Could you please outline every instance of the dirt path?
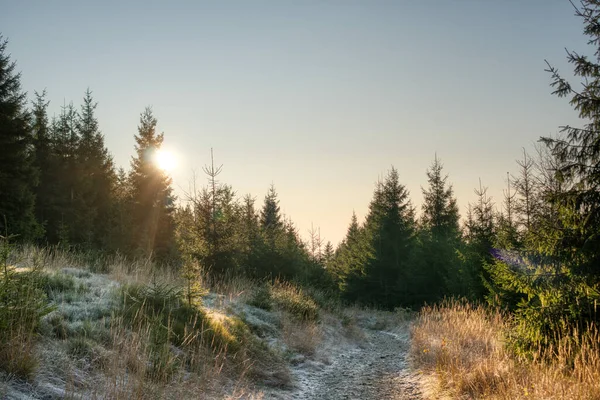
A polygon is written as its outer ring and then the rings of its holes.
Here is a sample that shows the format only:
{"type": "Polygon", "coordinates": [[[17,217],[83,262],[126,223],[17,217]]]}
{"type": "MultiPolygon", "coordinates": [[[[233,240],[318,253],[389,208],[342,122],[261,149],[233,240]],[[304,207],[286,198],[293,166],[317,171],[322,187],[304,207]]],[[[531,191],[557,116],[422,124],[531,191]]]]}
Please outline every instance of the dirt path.
{"type": "Polygon", "coordinates": [[[270,394],[264,398],[291,399],[297,400],[320,399],[334,400],[349,399],[374,400],[394,399],[422,399],[416,377],[409,372],[407,359],[409,343],[408,323],[392,331],[361,328],[365,339],[343,343],[334,337],[328,346],[326,359],[322,362],[308,361],[296,367],[293,372],[297,383],[296,389],[286,393],[270,394]]]}

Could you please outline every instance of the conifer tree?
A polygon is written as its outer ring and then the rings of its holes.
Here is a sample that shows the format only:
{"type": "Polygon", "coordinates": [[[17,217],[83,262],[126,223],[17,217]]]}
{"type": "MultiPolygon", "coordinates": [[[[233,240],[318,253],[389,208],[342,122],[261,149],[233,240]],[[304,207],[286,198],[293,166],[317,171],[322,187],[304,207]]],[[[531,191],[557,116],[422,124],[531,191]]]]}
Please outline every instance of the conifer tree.
{"type": "Polygon", "coordinates": [[[117,251],[126,254],[133,254],[133,230],[132,208],[133,201],[132,197],[133,193],[130,179],[124,168],[120,167],[116,174],[112,195],[110,224],[111,228],[109,232],[107,250],[112,251],[117,251]]]}
{"type": "Polygon", "coordinates": [[[502,269],[502,273],[494,277],[503,289],[525,297],[528,301],[519,303],[516,309],[515,343],[519,349],[537,351],[540,345],[551,343],[564,328],[575,328],[575,332],[584,332],[591,324],[600,321],[595,307],[600,299],[600,203],[600,105],[597,97],[600,92],[600,0],[582,0],[580,6],[575,6],[576,14],[583,19],[584,34],[589,37],[588,44],[594,48],[594,54],[592,58],[567,50],[567,60],[574,66],[574,75],[582,79],[581,89],[576,89],[548,63],[548,71],[552,77],[553,95],[570,98],[570,103],[578,112],[583,122],[583,127],[563,126],[559,137],[541,139],[549,151],[544,153],[541,161],[545,163],[540,181],[541,209],[543,217],[536,221],[536,235],[530,245],[536,250],[518,254],[499,254],[497,263],[502,269]]]}
{"type": "Polygon", "coordinates": [[[276,277],[282,274],[283,262],[283,257],[280,251],[285,243],[285,226],[280,212],[279,201],[277,198],[277,193],[272,183],[264,200],[263,206],[260,213],[260,221],[261,232],[264,238],[265,246],[263,250],[261,260],[263,272],[261,275],[265,276],[276,277]]]}
{"type": "Polygon", "coordinates": [[[345,298],[352,301],[356,301],[359,297],[361,293],[361,284],[365,278],[366,265],[370,255],[365,233],[364,228],[360,226],[355,212],[353,212],[350,223],[347,230],[346,236],[336,251],[332,264],[333,273],[335,277],[340,291],[345,298]]]}
{"type": "Polygon", "coordinates": [[[35,187],[38,181],[38,175],[34,165],[34,156],[32,148],[31,116],[26,107],[26,95],[21,89],[20,74],[15,71],[16,64],[10,60],[10,56],[7,52],[7,40],[0,36],[0,233],[12,235],[19,235],[19,240],[29,240],[37,238],[41,232],[40,227],[35,218],[35,187]]]}
{"type": "Polygon", "coordinates": [[[48,222],[47,231],[47,236],[52,243],[60,243],[63,247],[68,247],[73,244],[79,244],[86,235],[80,235],[81,231],[77,229],[77,211],[81,209],[80,176],[77,159],[77,153],[79,142],[79,137],[76,129],[77,115],[73,103],[61,107],[61,113],[57,119],[53,119],[51,133],[55,165],[53,169],[53,184],[56,194],[54,201],[54,214],[48,222]]]}
{"type": "Polygon", "coordinates": [[[400,184],[397,170],[392,167],[383,183],[379,183],[370,206],[365,226],[366,240],[371,251],[365,267],[364,278],[362,285],[361,301],[365,303],[376,304],[389,308],[400,305],[405,305],[410,301],[409,296],[411,272],[413,266],[414,234],[415,227],[414,218],[414,211],[410,203],[408,192],[404,186],[400,184]]]}
{"type": "Polygon", "coordinates": [[[157,121],[149,107],[141,113],[138,133],[135,137],[136,145],[136,156],[132,159],[130,176],[132,191],[132,214],[134,229],[134,240],[137,254],[145,256],[154,256],[161,260],[165,260],[172,256],[175,249],[174,234],[174,199],[171,186],[171,178],[156,165],[155,158],[156,152],[160,150],[164,136],[156,132],[157,121]]]}
{"type": "Polygon", "coordinates": [[[41,94],[35,93],[36,99],[33,105],[33,146],[35,154],[34,160],[34,164],[39,174],[39,182],[36,188],[36,195],[35,212],[37,221],[45,227],[54,214],[54,206],[53,201],[56,197],[53,169],[55,165],[47,108],[49,103],[46,99],[46,91],[44,90],[41,94]]]}
{"type": "Polygon", "coordinates": [[[524,242],[528,242],[533,229],[534,216],[536,207],[539,203],[537,198],[538,186],[535,175],[535,162],[523,148],[523,158],[517,161],[519,168],[519,176],[513,178],[514,186],[517,197],[515,203],[514,209],[516,213],[516,225],[524,239],[524,242]]]}
{"type": "Polygon", "coordinates": [[[264,242],[260,233],[259,216],[255,209],[255,199],[248,193],[243,199],[240,233],[243,258],[242,263],[242,268],[246,275],[253,277],[259,277],[261,266],[260,264],[262,255],[264,251],[264,242]]]}
{"type": "Polygon", "coordinates": [[[116,179],[112,159],[104,143],[104,138],[98,127],[98,122],[95,116],[95,110],[98,104],[93,101],[92,92],[88,89],[85,94],[81,110],[78,117],[76,126],[79,138],[79,143],[77,151],[77,161],[80,177],[79,181],[81,201],[81,208],[78,212],[77,225],[78,229],[84,230],[87,237],[85,241],[88,245],[97,248],[106,248],[110,230],[113,187],[116,179]]]}
{"type": "Polygon", "coordinates": [[[498,213],[496,227],[495,247],[505,249],[514,249],[520,247],[520,246],[515,215],[516,212],[515,207],[517,193],[513,189],[509,173],[507,173],[507,189],[503,190],[504,197],[502,205],[503,210],[498,213]]]}
{"type": "Polygon", "coordinates": [[[323,266],[327,269],[328,269],[334,257],[334,250],[331,241],[327,241],[326,246],[325,244],[322,256],[322,260],[323,266]]]}
{"type": "Polygon", "coordinates": [[[264,204],[260,216],[260,221],[261,227],[266,236],[271,243],[274,243],[277,237],[283,230],[284,226],[280,212],[279,201],[277,198],[277,193],[273,184],[269,188],[268,194],[265,197],[264,204]]]}
{"type": "Polygon", "coordinates": [[[419,259],[422,266],[421,271],[417,272],[420,276],[419,291],[414,295],[425,301],[436,301],[449,294],[464,295],[463,282],[465,278],[461,274],[457,250],[459,248],[461,236],[459,224],[459,212],[452,186],[447,183],[448,176],[442,173],[443,165],[436,156],[433,163],[427,172],[428,181],[429,185],[427,189],[422,189],[424,197],[421,220],[421,237],[422,247],[419,259]]]}
{"type": "Polygon", "coordinates": [[[480,182],[479,189],[475,189],[475,193],[478,197],[477,202],[469,207],[466,226],[467,248],[465,251],[465,258],[466,268],[472,278],[472,286],[471,290],[472,296],[477,299],[482,299],[488,294],[490,278],[489,274],[486,270],[485,266],[493,263],[493,259],[492,252],[495,241],[496,226],[494,215],[494,205],[491,198],[487,194],[487,187],[483,187],[480,182]]]}

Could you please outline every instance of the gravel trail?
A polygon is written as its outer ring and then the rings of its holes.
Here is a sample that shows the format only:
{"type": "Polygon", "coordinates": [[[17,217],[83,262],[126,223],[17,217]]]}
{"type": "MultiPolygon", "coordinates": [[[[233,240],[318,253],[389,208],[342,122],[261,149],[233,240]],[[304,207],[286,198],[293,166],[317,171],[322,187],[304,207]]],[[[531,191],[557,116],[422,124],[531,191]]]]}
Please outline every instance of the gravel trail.
{"type": "Polygon", "coordinates": [[[407,358],[409,347],[409,324],[407,323],[392,331],[361,328],[364,338],[353,342],[344,342],[332,337],[328,346],[328,355],[326,361],[308,361],[294,368],[293,372],[297,382],[296,389],[286,393],[267,394],[264,399],[301,400],[317,399],[336,400],[349,399],[372,400],[422,399],[417,377],[409,371],[407,358]]]}

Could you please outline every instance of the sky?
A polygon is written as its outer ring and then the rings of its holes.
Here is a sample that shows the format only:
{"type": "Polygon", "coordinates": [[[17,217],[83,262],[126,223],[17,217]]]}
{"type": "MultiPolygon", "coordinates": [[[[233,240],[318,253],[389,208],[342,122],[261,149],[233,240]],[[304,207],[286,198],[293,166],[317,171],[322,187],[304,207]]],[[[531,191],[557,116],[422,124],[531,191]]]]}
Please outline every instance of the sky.
{"type": "Polygon", "coordinates": [[[172,171],[175,193],[183,200],[196,170],[198,185],[205,184],[201,168],[210,162],[210,149],[214,148],[215,164],[224,166],[219,180],[232,186],[240,196],[250,192],[260,206],[271,183],[276,186],[282,211],[293,220],[304,238],[312,226],[319,228],[323,239],[338,243],[344,236],[353,211],[363,220],[377,180],[395,165],[418,211],[423,200],[421,188],[427,186],[426,171],[437,153],[453,186],[463,217],[480,179],[499,206],[508,171],[516,174],[523,147],[530,151],[540,136],[555,135],[560,125],[579,123],[567,100],[552,96],[545,59],[570,78],[572,69],[566,62],[564,48],[590,54],[582,23],[567,0],[440,0],[204,1],[0,1],[0,33],[9,40],[8,49],[20,72],[22,87],[32,99],[34,92],[47,89],[50,115],[58,115],[61,106],[72,101],[78,108],[87,87],[93,92],[101,131],[117,165],[129,169],[140,112],[151,105],[165,138],[163,146],[177,156],[177,168],[172,171]]]}

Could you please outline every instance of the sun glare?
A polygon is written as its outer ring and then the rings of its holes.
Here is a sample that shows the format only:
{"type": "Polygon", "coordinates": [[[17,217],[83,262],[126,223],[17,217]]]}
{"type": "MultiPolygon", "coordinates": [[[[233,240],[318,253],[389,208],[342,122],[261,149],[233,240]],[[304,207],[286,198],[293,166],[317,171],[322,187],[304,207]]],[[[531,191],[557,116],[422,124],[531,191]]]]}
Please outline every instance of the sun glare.
{"type": "Polygon", "coordinates": [[[154,161],[158,167],[164,171],[168,172],[173,170],[176,166],[177,162],[176,158],[173,153],[165,150],[158,150],[155,154],[154,161]]]}

